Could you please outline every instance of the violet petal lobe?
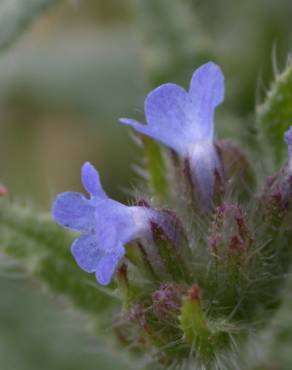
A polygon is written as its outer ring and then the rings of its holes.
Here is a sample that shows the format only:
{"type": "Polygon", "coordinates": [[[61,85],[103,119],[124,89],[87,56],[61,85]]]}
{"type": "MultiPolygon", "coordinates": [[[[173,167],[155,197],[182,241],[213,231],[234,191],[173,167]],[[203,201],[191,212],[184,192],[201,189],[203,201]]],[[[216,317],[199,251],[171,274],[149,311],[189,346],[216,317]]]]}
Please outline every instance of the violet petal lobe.
{"type": "Polygon", "coordinates": [[[103,189],[100,180],[99,174],[92,164],[88,163],[90,162],[86,162],[82,167],[81,173],[81,177],[83,185],[86,190],[92,197],[96,197],[102,199],[106,199],[108,198],[103,189]]]}
{"type": "Polygon", "coordinates": [[[289,174],[292,174],[292,126],[290,126],[288,130],[284,133],[284,140],[287,145],[288,149],[288,170],[289,174]]]}
{"type": "Polygon", "coordinates": [[[292,146],[292,126],[290,126],[288,130],[284,133],[284,139],[285,143],[289,146],[292,146]]]}
{"type": "Polygon", "coordinates": [[[141,124],[134,120],[122,118],[120,122],[131,126],[136,130],[141,133],[149,136],[172,148],[173,149],[183,155],[187,152],[187,144],[195,134],[195,108],[190,99],[187,92],[181,87],[171,83],[170,83],[159,86],[147,95],[144,105],[147,125],[141,124]]]}
{"type": "Polygon", "coordinates": [[[96,207],[96,231],[100,242],[105,246],[108,251],[113,248],[117,240],[121,241],[124,244],[139,237],[146,236],[149,225],[149,218],[152,211],[145,207],[129,207],[110,199],[99,203],[96,207]]]}
{"type": "Polygon", "coordinates": [[[57,196],[53,204],[52,211],[53,217],[57,223],[65,227],[75,231],[84,232],[89,232],[94,226],[94,215],[95,209],[91,202],[85,198],[82,194],[75,192],[66,192],[57,196]]]}
{"type": "Polygon", "coordinates": [[[214,128],[213,117],[215,108],[224,101],[224,76],[219,66],[212,62],[208,62],[197,69],[193,74],[190,85],[190,96],[196,108],[196,115],[199,122],[198,129],[200,132],[200,139],[207,138],[213,139],[214,134],[214,128]]]}
{"type": "Polygon", "coordinates": [[[121,256],[117,256],[112,254],[108,254],[106,255],[105,255],[100,259],[95,273],[96,279],[101,285],[108,285],[110,282],[112,278],[117,266],[121,256]]]}
{"type": "Polygon", "coordinates": [[[224,77],[220,68],[215,64],[210,62],[205,64],[195,71],[191,80],[190,89],[189,93],[179,86],[175,84],[169,83],[162,85],[150,92],[146,98],[144,107],[147,124],[144,125],[134,120],[126,118],[121,118],[119,122],[133,127],[136,131],[149,136],[159,141],[165,145],[173,149],[183,156],[187,156],[191,147],[197,142],[201,140],[213,140],[214,132],[214,128],[213,117],[215,108],[223,101],[224,95],[224,77]]]}
{"type": "Polygon", "coordinates": [[[89,273],[95,272],[97,268],[100,259],[103,257],[104,253],[100,248],[97,242],[95,235],[87,234],[81,236],[73,242],[71,248],[71,252],[80,268],[89,273]]]}
{"type": "Polygon", "coordinates": [[[108,253],[102,248],[101,250],[99,243],[94,235],[83,235],[75,241],[72,245],[71,250],[76,262],[80,268],[89,273],[95,272],[96,276],[98,282],[103,285],[107,285],[110,281],[117,265],[122,257],[124,256],[125,250],[121,244],[116,245],[115,252],[108,253]]]}

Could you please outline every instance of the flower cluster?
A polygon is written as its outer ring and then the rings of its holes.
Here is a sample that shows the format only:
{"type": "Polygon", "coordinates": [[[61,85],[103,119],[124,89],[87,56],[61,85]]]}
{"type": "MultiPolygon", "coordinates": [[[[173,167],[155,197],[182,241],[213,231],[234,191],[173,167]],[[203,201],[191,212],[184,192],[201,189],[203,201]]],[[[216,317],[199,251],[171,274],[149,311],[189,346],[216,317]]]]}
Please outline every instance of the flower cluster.
{"type": "Polygon", "coordinates": [[[124,310],[114,328],[122,342],[134,350],[154,349],[153,359],[167,366],[171,364],[181,364],[187,359],[195,359],[197,367],[213,368],[209,364],[220,362],[231,349],[236,338],[241,345],[246,336],[246,325],[256,326],[269,319],[279,300],[279,289],[292,260],[290,241],[292,237],[291,215],[292,207],[292,127],[283,136],[288,148],[288,163],[273,176],[268,177],[264,186],[256,183],[252,165],[243,151],[233,142],[215,140],[214,127],[214,110],[224,100],[224,78],[220,68],[210,61],[195,71],[191,79],[189,92],[175,84],[167,83],[150,92],[145,101],[146,125],[132,119],[122,118],[120,122],[131,127],[139,134],[150,137],[167,147],[164,151],[165,157],[169,159],[166,169],[170,187],[187,185],[187,191],[179,187],[174,200],[170,196],[157,203],[146,196],[131,206],[124,205],[108,197],[102,187],[98,173],[89,162],[82,166],[81,179],[89,198],[77,192],[64,192],[55,199],[52,210],[55,221],[61,225],[80,234],[72,244],[71,251],[79,267],[89,273],[94,273],[98,282],[103,285],[108,285],[114,277],[122,297],[124,310]],[[169,202],[172,209],[160,207],[169,202]],[[266,315],[259,320],[258,312],[266,315]],[[242,323],[242,328],[233,323],[242,323]]]}
{"type": "MultiPolygon", "coordinates": [[[[148,125],[143,125],[133,120],[124,118],[119,121],[131,126],[136,130],[157,140],[176,151],[180,155],[190,161],[192,180],[199,193],[200,204],[205,208],[212,202],[214,193],[215,173],[221,174],[222,170],[214,142],[214,110],[223,101],[224,93],[224,78],[219,67],[211,62],[199,68],[193,75],[190,86],[190,91],[186,92],[182,87],[169,83],[161,86],[151,92],[145,100],[145,113],[148,125]]],[[[81,268],[88,272],[95,272],[97,281],[102,284],[108,284],[118,263],[123,257],[125,253],[124,245],[129,242],[138,238],[151,237],[150,219],[157,217],[154,210],[142,206],[128,207],[108,198],[100,183],[99,175],[92,165],[85,163],[82,169],[82,183],[91,197],[87,200],[82,194],[71,192],[63,193],[56,198],[53,207],[53,217],[61,225],[81,233],[80,238],[76,240],[72,246],[72,254],[81,268]]]]}

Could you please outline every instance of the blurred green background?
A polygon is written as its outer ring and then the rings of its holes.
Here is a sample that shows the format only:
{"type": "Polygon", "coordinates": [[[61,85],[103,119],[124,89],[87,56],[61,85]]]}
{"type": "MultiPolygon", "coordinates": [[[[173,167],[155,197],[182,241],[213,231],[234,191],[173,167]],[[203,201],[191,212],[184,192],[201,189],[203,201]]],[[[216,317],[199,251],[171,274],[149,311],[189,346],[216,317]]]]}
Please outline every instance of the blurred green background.
{"type": "MultiPolygon", "coordinates": [[[[104,185],[110,195],[121,200],[128,198],[125,189],[132,189],[137,178],[131,166],[139,161],[139,154],[126,129],[118,125],[117,119],[122,116],[143,117],[143,101],[148,89],[160,83],[170,81],[180,83],[186,86],[193,70],[201,63],[211,59],[221,65],[227,80],[226,104],[219,110],[217,125],[219,136],[226,135],[244,141],[244,137],[253,133],[253,114],[256,102],[261,101],[277,68],[283,69],[292,44],[292,2],[288,0],[237,0],[168,0],[87,0],[55,1],[35,18],[23,33],[14,32],[13,24],[22,26],[22,21],[13,20],[26,10],[13,0],[15,8],[7,9],[8,0],[0,0],[0,45],[3,45],[0,55],[0,179],[9,189],[12,198],[48,211],[53,197],[64,190],[81,190],[79,174],[81,164],[88,159],[100,170],[104,185]],[[6,31],[9,39],[10,26],[13,41],[11,45],[4,39],[6,31]]],[[[112,356],[101,339],[97,340],[84,330],[84,319],[50,296],[28,278],[14,273],[5,263],[0,263],[0,370],[58,370],[123,369],[123,361],[112,356]]],[[[291,359],[284,362],[282,369],[291,369],[291,359]]]]}

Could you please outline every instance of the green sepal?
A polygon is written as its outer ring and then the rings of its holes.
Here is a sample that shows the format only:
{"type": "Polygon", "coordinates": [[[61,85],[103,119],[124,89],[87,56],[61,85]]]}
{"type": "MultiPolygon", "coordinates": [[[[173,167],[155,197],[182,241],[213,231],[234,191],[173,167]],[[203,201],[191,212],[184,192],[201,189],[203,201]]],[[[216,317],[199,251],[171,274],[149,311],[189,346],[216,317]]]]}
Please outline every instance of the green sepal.
{"type": "Polygon", "coordinates": [[[230,333],[235,329],[229,324],[221,320],[216,321],[208,320],[203,310],[199,294],[199,290],[197,286],[193,286],[183,300],[181,308],[181,313],[179,317],[181,328],[184,334],[184,340],[190,347],[191,351],[198,362],[204,364],[207,369],[212,368],[213,362],[218,354],[225,352],[227,353],[230,347],[230,333]]]}
{"type": "Polygon", "coordinates": [[[183,282],[190,283],[191,277],[188,267],[184,261],[182,253],[172,240],[166,235],[163,229],[158,224],[152,223],[152,235],[153,239],[166,270],[171,276],[174,281],[179,282],[183,282]]]}
{"type": "Polygon", "coordinates": [[[166,173],[166,167],[165,163],[160,146],[155,141],[143,135],[142,139],[146,161],[147,170],[148,170],[150,178],[150,182],[152,190],[154,194],[158,200],[162,200],[166,198],[168,193],[168,187],[166,173]]]}
{"type": "Polygon", "coordinates": [[[138,268],[140,273],[149,279],[152,280],[156,281],[158,279],[149,259],[149,258],[143,245],[139,243],[129,243],[126,247],[126,256],[132,264],[138,268]]]}
{"type": "Polygon", "coordinates": [[[205,361],[212,358],[213,354],[213,349],[210,342],[211,333],[209,329],[202,310],[200,300],[198,296],[198,287],[193,287],[190,292],[183,300],[181,310],[180,321],[181,327],[184,333],[184,339],[188,344],[192,348],[196,351],[201,358],[205,361]]]}

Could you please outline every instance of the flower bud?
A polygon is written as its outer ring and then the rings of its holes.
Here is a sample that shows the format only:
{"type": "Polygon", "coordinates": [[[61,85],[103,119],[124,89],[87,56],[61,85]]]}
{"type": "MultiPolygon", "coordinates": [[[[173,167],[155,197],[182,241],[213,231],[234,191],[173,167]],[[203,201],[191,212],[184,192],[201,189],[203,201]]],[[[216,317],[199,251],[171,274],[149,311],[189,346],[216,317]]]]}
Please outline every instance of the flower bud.
{"type": "Polygon", "coordinates": [[[193,286],[188,292],[186,296],[184,297],[182,305],[180,319],[181,327],[184,333],[184,338],[187,343],[196,350],[198,357],[207,361],[213,357],[213,351],[211,337],[211,333],[208,327],[201,305],[199,294],[199,290],[198,286],[193,286]]]}
{"type": "Polygon", "coordinates": [[[174,281],[179,281],[190,282],[190,274],[187,262],[186,261],[187,247],[184,232],[181,224],[175,213],[167,211],[162,211],[160,220],[151,219],[151,228],[153,240],[158,250],[158,252],[166,269],[174,281]]]}
{"type": "Polygon", "coordinates": [[[182,301],[182,297],[186,292],[186,288],[173,283],[165,283],[160,286],[158,290],[155,291],[152,295],[153,309],[155,314],[162,319],[166,319],[171,317],[177,315],[180,311],[182,301]]]}
{"type": "Polygon", "coordinates": [[[4,186],[4,185],[0,183],[0,197],[6,197],[8,194],[8,188],[4,186]]]}
{"type": "Polygon", "coordinates": [[[246,218],[241,208],[238,204],[224,203],[222,205],[216,208],[213,222],[211,228],[211,232],[209,238],[209,244],[217,257],[224,258],[230,253],[235,251],[242,252],[248,249],[252,241],[248,226],[246,220],[246,218]]]}
{"type": "Polygon", "coordinates": [[[284,221],[286,216],[290,213],[291,209],[292,189],[292,176],[289,170],[289,166],[286,166],[274,175],[267,178],[263,191],[259,194],[258,199],[258,204],[257,215],[265,221],[266,229],[271,230],[269,231],[276,230],[284,221]]]}
{"type": "Polygon", "coordinates": [[[216,142],[217,150],[222,163],[224,176],[224,180],[227,194],[231,192],[236,194],[240,199],[245,199],[250,195],[251,191],[255,184],[255,177],[251,165],[248,160],[244,152],[234,143],[228,140],[221,140],[216,142]]]}
{"type": "Polygon", "coordinates": [[[128,268],[126,264],[127,263],[122,263],[118,268],[117,270],[116,277],[121,296],[123,303],[124,309],[127,309],[126,310],[130,307],[131,303],[133,300],[133,293],[130,286],[128,278],[128,268]]]}
{"type": "Polygon", "coordinates": [[[245,290],[246,282],[250,273],[250,267],[248,263],[248,258],[251,252],[253,240],[250,229],[247,222],[247,218],[240,206],[235,203],[224,203],[216,209],[214,219],[212,223],[209,238],[209,245],[211,249],[212,256],[208,278],[208,288],[206,292],[210,298],[214,302],[212,309],[222,312],[230,313],[238,304],[239,295],[245,290]]]}

